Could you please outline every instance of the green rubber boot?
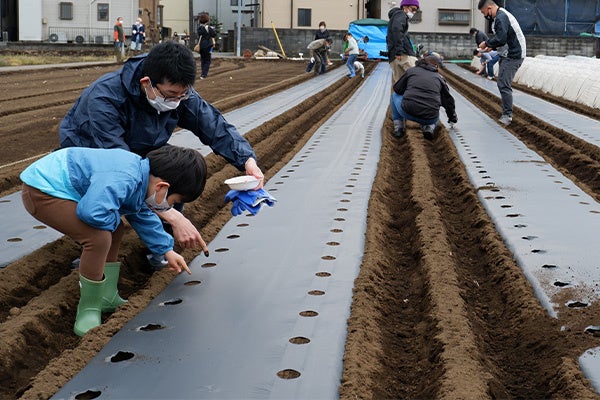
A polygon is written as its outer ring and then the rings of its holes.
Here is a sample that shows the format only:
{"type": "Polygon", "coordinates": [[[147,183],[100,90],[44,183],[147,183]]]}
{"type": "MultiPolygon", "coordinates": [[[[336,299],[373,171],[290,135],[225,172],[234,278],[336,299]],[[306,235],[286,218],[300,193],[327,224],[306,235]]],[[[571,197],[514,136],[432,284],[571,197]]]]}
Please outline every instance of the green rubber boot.
{"type": "Polygon", "coordinates": [[[114,312],[117,307],[127,302],[119,296],[117,286],[119,277],[121,262],[110,262],[105,264],[104,270],[105,280],[106,281],[103,292],[102,301],[102,312],[114,312]]]}
{"type": "Polygon", "coordinates": [[[106,279],[99,281],[92,281],[80,275],[80,298],[77,310],[76,318],[74,326],[74,333],[81,337],[91,329],[100,325],[101,323],[101,311],[102,297],[104,286],[106,279]]]}

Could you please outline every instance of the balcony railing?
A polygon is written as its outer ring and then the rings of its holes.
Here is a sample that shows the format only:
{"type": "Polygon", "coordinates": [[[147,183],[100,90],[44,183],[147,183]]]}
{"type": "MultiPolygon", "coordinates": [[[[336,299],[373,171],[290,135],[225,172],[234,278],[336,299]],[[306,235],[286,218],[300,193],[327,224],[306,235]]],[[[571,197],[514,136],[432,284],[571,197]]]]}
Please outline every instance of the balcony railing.
{"type": "MultiPolygon", "coordinates": [[[[66,43],[89,44],[113,44],[113,28],[100,28],[78,27],[48,27],[48,34],[47,41],[53,43],[66,43]]],[[[131,35],[131,27],[123,27],[125,36],[128,37],[131,35]]]]}

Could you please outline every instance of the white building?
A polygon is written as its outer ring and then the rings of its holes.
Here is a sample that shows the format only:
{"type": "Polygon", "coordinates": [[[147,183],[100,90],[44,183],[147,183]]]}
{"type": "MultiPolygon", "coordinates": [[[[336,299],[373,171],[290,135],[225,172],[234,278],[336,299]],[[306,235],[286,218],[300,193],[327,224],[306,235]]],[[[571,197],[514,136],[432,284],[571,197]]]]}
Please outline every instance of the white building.
{"type": "MultiPolygon", "coordinates": [[[[141,16],[147,26],[153,23],[159,29],[163,27],[179,33],[190,33],[190,15],[195,16],[206,10],[221,23],[223,31],[235,29],[239,20],[241,26],[253,27],[305,29],[316,30],[320,21],[326,21],[328,29],[335,30],[346,29],[351,21],[368,17],[386,19],[389,10],[401,0],[184,0],[151,0],[151,7],[146,5],[150,0],[1,0],[0,5],[0,31],[7,31],[9,41],[41,41],[89,43],[101,43],[112,42],[112,33],[115,20],[119,16],[124,17],[124,27],[127,34],[136,17],[141,16]]],[[[411,23],[411,32],[454,33],[466,33],[472,25],[483,30],[486,22],[476,8],[478,0],[421,0],[421,9],[411,23]]]]}
{"type": "MultiPolygon", "coordinates": [[[[223,30],[234,30],[238,19],[238,10],[241,10],[241,26],[268,27],[299,29],[316,30],[320,21],[326,21],[328,29],[335,30],[346,29],[351,21],[368,17],[387,20],[389,10],[399,4],[401,0],[238,0],[194,0],[194,16],[202,10],[216,16],[223,25],[223,30]]],[[[421,10],[411,22],[411,31],[416,32],[449,33],[465,33],[473,26],[481,30],[485,29],[485,20],[476,8],[479,0],[420,0],[421,10]]]]}

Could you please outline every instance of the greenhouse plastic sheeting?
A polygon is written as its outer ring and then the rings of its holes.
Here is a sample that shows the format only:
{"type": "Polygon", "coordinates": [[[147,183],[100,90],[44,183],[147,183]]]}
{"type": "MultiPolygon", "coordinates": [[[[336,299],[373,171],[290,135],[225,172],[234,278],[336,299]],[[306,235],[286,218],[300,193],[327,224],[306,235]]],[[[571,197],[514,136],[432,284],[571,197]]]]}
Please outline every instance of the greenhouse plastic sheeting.
{"type": "MultiPolygon", "coordinates": [[[[518,107],[529,113],[542,119],[589,143],[600,146],[600,121],[576,113],[531,95],[526,94],[517,90],[513,90],[513,94],[514,106],[518,107]]],[[[499,98],[499,93],[496,82],[481,77],[468,70],[452,64],[448,63],[448,69],[460,77],[478,86],[499,98]]],[[[461,125],[466,118],[460,118],[461,125]]]]}
{"type": "Polygon", "coordinates": [[[211,257],[198,257],[191,263],[192,275],[180,275],[143,311],[122,328],[87,366],[55,395],[54,399],[71,398],[88,390],[100,392],[103,398],[236,399],[337,399],[354,280],[358,274],[363,255],[367,207],[379,157],[381,131],[389,104],[391,75],[388,64],[380,63],[357,91],[313,136],[297,154],[265,187],[278,201],[273,207],[264,207],[255,217],[239,216],[229,221],[210,244],[211,257]]]}
{"type": "MultiPolygon", "coordinates": [[[[556,316],[555,305],[552,300],[558,292],[573,289],[573,297],[564,304],[590,304],[600,299],[600,247],[598,243],[598,233],[600,229],[600,204],[498,124],[453,90],[459,122],[455,129],[451,129],[451,137],[467,170],[469,178],[477,191],[480,200],[532,286],[541,303],[552,317],[556,316]]],[[[586,372],[592,381],[600,382],[600,369],[587,368],[586,372]]],[[[586,354],[586,364],[595,365],[599,364],[598,352],[586,354]]]]}
{"type": "MultiPolygon", "coordinates": [[[[20,197],[22,193],[18,192],[12,195],[0,198],[0,210],[3,216],[5,229],[0,232],[0,268],[4,267],[18,259],[61,237],[62,234],[42,224],[29,215],[24,208],[20,197]]],[[[226,120],[236,126],[239,132],[243,135],[252,129],[286,111],[317,92],[324,90],[345,74],[345,68],[337,68],[329,73],[308,81],[239,109],[224,114],[226,120]]],[[[187,130],[181,130],[173,134],[169,143],[178,146],[194,148],[201,152],[205,156],[213,151],[209,147],[203,145],[197,137],[187,130]]]]}

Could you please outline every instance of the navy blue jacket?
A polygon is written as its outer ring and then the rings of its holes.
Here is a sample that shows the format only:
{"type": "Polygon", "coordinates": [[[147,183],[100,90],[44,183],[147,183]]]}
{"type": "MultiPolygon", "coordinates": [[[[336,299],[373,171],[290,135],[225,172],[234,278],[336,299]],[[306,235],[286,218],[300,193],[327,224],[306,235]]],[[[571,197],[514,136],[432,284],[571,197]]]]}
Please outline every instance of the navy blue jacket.
{"type": "Polygon", "coordinates": [[[407,33],[409,24],[408,23],[408,17],[404,11],[399,7],[395,7],[390,10],[388,14],[389,20],[386,41],[390,62],[394,60],[396,56],[405,55],[416,56],[409,34],[407,33]]]}
{"type": "Polygon", "coordinates": [[[401,105],[403,110],[409,114],[418,118],[425,119],[433,119],[439,117],[439,110],[440,106],[444,107],[449,118],[455,114],[455,102],[453,97],[450,93],[448,86],[444,78],[438,73],[438,69],[434,66],[429,64],[423,60],[418,60],[416,66],[408,69],[393,86],[393,90],[398,94],[404,96],[401,105]]]}
{"type": "Polygon", "coordinates": [[[189,130],[214,151],[240,170],[244,170],[244,165],[249,157],[256,159],[255,154],[246,139],[242,137],[235,127],[227,122],[219,111],[207,102],[194,90],[190,98],[181,102],[176,110],[159,113],[148,103],[145,92],[141,90],[142,67],[146,54],[129,59],[121,69],[104,75],[85,89],[59,125],[60,147],[122,148],[144,156],[150,151],[166,144],[176,127],[189,130]]]}
{"type": "Polygon", "coordinates": [[[496,49],[501,57],[505,57],[513,59],[522,59],[526,57],[526,42],[525,37],[516,18],[509,12],[503,8],[499,8],[493,23],[493,27],[494,37],[486,41],[486,45],[491,48],[496,49]]]}

